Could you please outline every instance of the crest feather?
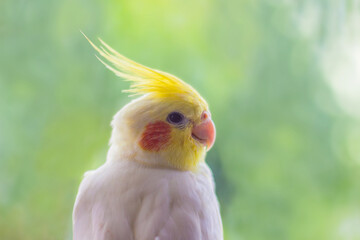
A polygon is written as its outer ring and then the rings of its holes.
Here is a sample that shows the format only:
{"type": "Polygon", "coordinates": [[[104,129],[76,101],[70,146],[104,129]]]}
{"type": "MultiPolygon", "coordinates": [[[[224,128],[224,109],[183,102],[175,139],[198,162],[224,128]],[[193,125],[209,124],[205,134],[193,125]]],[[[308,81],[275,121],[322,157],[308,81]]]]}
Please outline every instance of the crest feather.
{"type": "Polygon", "coordinates": [[[98,47],[83,33],[84,36],[105,61],[96,56],[104,65],[118,76],[128,81],[132,82],[130,89],[122,91],[129,93],[132,95],[139,95],[150,94],[155,97],[161,97],[182,98],[180,99],[199,103],[202,105],[207,105],[206,102],[196,90],[188,84],[173,75],[147,67],[129,59],[119,53],[108,45],[103,40],[99,39],[102,46],[98,47]]]}

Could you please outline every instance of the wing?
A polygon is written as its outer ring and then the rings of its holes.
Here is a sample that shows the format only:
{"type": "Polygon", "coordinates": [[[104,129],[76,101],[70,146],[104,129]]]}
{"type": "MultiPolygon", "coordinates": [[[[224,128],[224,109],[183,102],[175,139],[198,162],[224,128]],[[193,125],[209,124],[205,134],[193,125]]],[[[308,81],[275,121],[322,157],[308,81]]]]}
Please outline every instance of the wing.
{"type": "Polygon", "coordinates": [[[123,208],[113,204],[116,198],[112,193],[111,186],[105,187],[106,178],[103,175],[99,169],[95,171],[86,173],[85,177],[80,185],[73,212],[73,240],[99,240],[122,239],[127,239],[131,240],[134,239],[129,221],[124,214],[126,214],[123,208]]]}

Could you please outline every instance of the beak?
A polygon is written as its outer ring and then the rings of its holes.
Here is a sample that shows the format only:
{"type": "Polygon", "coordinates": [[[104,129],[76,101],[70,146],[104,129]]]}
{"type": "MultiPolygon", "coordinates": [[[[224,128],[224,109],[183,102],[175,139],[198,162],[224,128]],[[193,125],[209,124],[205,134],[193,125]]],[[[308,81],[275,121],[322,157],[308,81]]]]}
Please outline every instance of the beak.
{"type": "Polygon", "coordinates": [[[214,143],[216,134],[215,126],[213,122],[210,117],[210,113],[206,111],[204,111],[201,118],[202,120],[199,124],[195,125],[192,130],[192,137],[197,141],[201,143],[207,147],[207,150],[210,150],[214,143]]]}

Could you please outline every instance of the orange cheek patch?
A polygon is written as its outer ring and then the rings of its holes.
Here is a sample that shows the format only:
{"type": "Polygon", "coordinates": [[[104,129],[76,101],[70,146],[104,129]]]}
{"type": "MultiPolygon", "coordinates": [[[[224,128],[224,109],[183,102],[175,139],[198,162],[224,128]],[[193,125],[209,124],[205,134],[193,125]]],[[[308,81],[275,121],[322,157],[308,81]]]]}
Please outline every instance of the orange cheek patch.
{"type": "Polygon", "coordinates": [[[156,121],[158,122],[148,124],[146,126],[139,143],[142,149],[149,151],[153,151],[157,152],[164,148],[169,141],[170,139],[171,128],[170,125],[162,121],[156,121]]]}

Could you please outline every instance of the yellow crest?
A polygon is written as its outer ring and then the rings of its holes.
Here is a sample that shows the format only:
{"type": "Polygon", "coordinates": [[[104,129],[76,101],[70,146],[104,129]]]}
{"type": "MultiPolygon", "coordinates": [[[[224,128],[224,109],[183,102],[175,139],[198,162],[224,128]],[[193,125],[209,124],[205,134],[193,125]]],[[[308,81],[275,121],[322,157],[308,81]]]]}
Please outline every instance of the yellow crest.
{"type": "Polygon", "coordinates": [[[207,103],[195,89],[180,79],[170,74],[144,66],[127,58],[116,51],[99,38],[99,40],[103,46],[98,47],[88,39],[84,33],[83,35],[100,55],[108,61],[111,65],[102,60],[97,55],[97,57],[104,65],[118,76],[132,83],[129,90],[124,90],[124,92],[132,93],[132,95],[140,95],[149,94],[155,97],[160,98],[164,97],[169,98],[177,98],[188,101],[191,103],[197,103],[203,106],[207,106],[207,103]]]}

